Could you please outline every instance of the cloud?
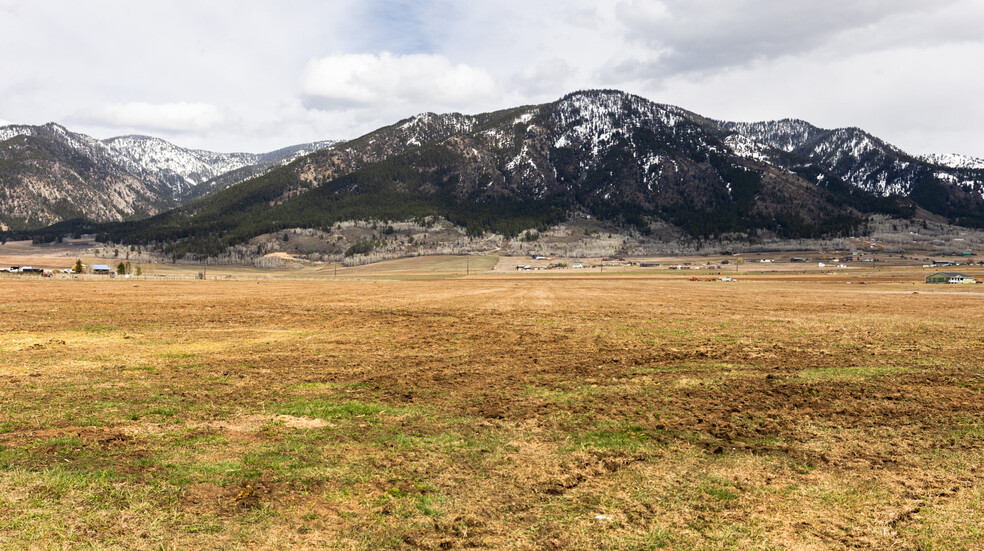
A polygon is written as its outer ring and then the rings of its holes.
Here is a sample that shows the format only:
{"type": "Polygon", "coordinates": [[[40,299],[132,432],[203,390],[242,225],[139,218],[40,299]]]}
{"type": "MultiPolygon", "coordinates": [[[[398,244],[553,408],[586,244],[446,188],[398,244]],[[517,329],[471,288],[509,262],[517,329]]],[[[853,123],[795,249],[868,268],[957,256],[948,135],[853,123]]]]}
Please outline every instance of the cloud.
{"type": "Polygon", "coordinates": [[[514,87],[526,96],[537,96],[545,94],[553,94],[559,97],[563,95],[568,91],[566,88],[575,71],[567,62],[559,58],[552,58],[533,63],[523,68],[514,75],[511,80],[514,87]]]}
{"type": "Polygon", "coordinates": [[[74,118],[87,123],[113,128],[132,128],[171,132],[203,132],[214,128],[224,123],[225,119],[218,108],[212,104],[183,102],[151,104],[143,102],[128,102],[130,103],[113,104],[90,111],[83,110],[74,118]]]}
{"type": "MultiPolygon", "coordinates": [[[[660,75],[718,70],[805,53],[844,38],[847,33],[855,32],[860,46],[873,47],[878,43],[869,35],[881,33],[895,20],[909,16],[942,11],[958,0],[939,0],[930,4],[920,0],[803,0],[795,2],[775,2],[771,0],[663,0],[655,3],[648,0],[622,0],[616,7],[616,18],[624,25],[629,39],[650,49],[647,58],[630,61],[615,73],[641,69],[660,75]]],[[[896,44],[911,40],[911,36],[891,36],[890,41],[896,44]]]]}
{"type": "Polygon", "coordinates": [[[495,89],[495,81],[486,71],[464,64],[455,64],[442,55],[427,54],[396,55],[386,52],[379,54],[342,54],[311,60],[307,65],[301,77],[301,84],[305,105],[312,108],[326,110],[374,107],[379,108],[394,104],[406,106],[427,105],[429,109],[451,109],[466,108],[491,96],[495,89]]]}
{"type": "Polygon", "coordinates": [[[40,124],[53,120],[98,137],[133,132],[160,135],[189,146],[225,150],[267,150],[311,139],[352,137],[422,111],[479,113],[517,105],[550,101],[578,88],[616,88],[720,118],[801,117],[823,125],[859,125],[901,146],[984,155],[979,102],[984,79],[977,70],[984,47],[984,3],[980,0],[801,0],[569,0],[461,2],[454,0],[299,0],[290,4],[259,0],[175,0],[165,3],[112,0],[0,0],[0,49],[18,54],[0,58],[0,115],[17,123],[40,124]],[[929,125],[938,111],[943,125],[929,125]]]}

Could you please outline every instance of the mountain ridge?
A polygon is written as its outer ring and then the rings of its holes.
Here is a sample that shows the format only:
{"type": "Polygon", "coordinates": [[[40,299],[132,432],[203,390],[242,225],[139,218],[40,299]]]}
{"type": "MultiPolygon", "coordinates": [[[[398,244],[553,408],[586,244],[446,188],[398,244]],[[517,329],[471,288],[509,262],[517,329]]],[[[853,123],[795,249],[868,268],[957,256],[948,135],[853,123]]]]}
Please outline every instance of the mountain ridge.
{"type": "Polygon", "coordinates": [[[752,240],[770,237],[802,238],[863,232],[867,217],[877,214],[908,218],[921,211],[962,225],[984,226],[984,170],[930,164],[858,128],[823,129],[797,119],[751,123],[718,122],[688,110],[614,90],[590,90],[571,93],[551,103],[522,106],[474,115],[424,113],[299,158],[290,163],[147,220],[86,227],[108,241],[154,244],[172,255],[215,255],[262,235],[290,228],[329,228],[345,220],[415,220],[443,217],[475,237],[491,232],[508,237],[548,227],[574,215],[589,215],[623,230],[657,238],[685,235],[698,240],[723,236],[752,240]]]}
{"type": "Polygon", "coordinates": [[[203,150],[183,148],[160,138],[137,135],[118,136],[101,140],[71,131],[57,123],[38,125],[0,125],[0,148],[9,140],[22,136],[53,142],[48,153],[60,152],[64,158],[41,165],[18,157],[12,150],[1,153],[7,160],[0,197],[0,227],[35,227],[65,220],[64,213],[71,213],[94,221],[116,221],[155,214],[206,194],[211,191],[258,175],[274,166],[331,145],[334,141],[322,141],[295,145],[264,153],[220,153],[203,150]],[[142,198],[132,204],[100,195],[113,186],[108,180],[126,172],[136,195],[142,198]],[[87,163],[105,167],[108,172],[90,173],[90,177],[62,179],[62,174],[80,172],[66,168],[73,165],[71,157],[85,158],[87,163]],[[42,198],[55,195],[68,206],[55,208],[42,198]],[[229,175],[238,171],[243,171],[241,179],[229,175]],[[106,208],[107,201],[114,207],[106,208]],[[17,170],[26,171],[19,176],[17,170]]]}

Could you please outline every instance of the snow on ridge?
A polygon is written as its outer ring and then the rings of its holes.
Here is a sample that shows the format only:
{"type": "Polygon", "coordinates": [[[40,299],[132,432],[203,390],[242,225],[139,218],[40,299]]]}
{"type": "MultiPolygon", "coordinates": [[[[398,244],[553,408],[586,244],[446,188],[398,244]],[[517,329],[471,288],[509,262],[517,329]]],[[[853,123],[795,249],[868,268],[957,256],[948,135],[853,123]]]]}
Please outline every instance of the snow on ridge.
{"type": "Polygon", "coordinates": [[[409,119],[397,128],[405,133],[402,139],[406,145],[417,146],[430,141],[439,136],[444,137],[471,131],[477,123],[475,117],[454,113],[438,115],[427,111],[409,119]]]}
{"type": "Polygon", "coordinates": [[[538,112],[538,110],[534,110],[522,114],[514,119],[511,124],[512,127],[518,124],[525,124],[529,122],[538,112]]]}
{"type": "Polygon", "coordinates": [[[719,123],[724,127],[753,140],[779,150],[791,152],[804,145],[812,138],[823,130],[817,128],[803,120],[795,119],[782,119],[773,121],[751,122],[725,122],[719,123]]]}
{"type": "Polygon", "coordinates": [[[724,143],[738,156],[755,160],[768,162],[770,159],[767,153],[766,147],[742,134],[732,134],[725,138],[724,143]]]}
{"type": "Polygon", "coordinates": [[[964,169],[972,169],[977,170],[984,169],[984,159],[970,156],[953,153],[947,154],[932,154],[920,156],[920,159],[928,163],[949,168],[964,169]]]}
{"type": "Polygon", "coordinates": [[[144,136],[122,136],[100,141],[106,155],[133,173],[148,175],[179,194],[196,185],[222,174],[258,162],[259,155],[238,153],[227,154],[185,149],[159,138],[144,136]]]}
{"type": "Polygon", "coordinates": [[[562,99],[556,105],[553,116],[562,132],[554,147],[564,147],[572,143],[589,143],[594,155],[598,155],[605,145],[610,144],[615,138],[630,136],[633,129],[640,127],[655,127],[674,128],[685,119],[685,112],[681,109],[668,105],[658,104],[642,98],[620,92],[588,92],[573,94],[562,99]]]}
{"type": "Polygon", "coordinates": [[[33,136],[35,134],[33,127],[22,125],[7,125],[3,126],[0,126],[0,141],[4,141],[18,136],[25,135],[33,136]]]}

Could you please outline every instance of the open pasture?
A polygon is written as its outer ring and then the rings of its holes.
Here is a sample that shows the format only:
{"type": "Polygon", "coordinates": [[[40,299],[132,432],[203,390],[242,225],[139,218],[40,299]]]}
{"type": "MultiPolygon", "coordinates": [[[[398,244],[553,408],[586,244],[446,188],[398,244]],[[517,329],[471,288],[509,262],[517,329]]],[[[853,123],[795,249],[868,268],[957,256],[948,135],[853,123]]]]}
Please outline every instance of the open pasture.
{"type": "Polygon", "coordinates": [[[984,289],[918,285],[916,271],[908,278],[886,277],[864,286],[818,278],[751,277],[736,283],[689,282],[680,277],[484,277],[403,281],[1,281],[0,293],[0,548],[208,548],[775,549],[983,549],[984,538],[984,289]]]}

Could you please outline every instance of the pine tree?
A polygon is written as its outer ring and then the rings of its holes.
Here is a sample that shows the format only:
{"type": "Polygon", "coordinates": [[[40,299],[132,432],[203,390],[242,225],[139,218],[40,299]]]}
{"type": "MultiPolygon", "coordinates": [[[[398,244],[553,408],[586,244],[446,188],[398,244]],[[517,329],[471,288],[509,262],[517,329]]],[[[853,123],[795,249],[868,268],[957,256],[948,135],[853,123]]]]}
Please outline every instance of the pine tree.
{"type": "Polygon", "coordinates": [[[84,272],[84,267],[79,258],[76,262],[72,269],[73,273],[78,274],[80,274],[84,272]]]}

